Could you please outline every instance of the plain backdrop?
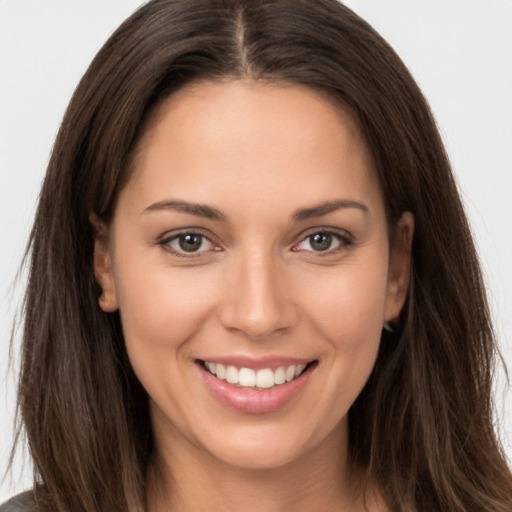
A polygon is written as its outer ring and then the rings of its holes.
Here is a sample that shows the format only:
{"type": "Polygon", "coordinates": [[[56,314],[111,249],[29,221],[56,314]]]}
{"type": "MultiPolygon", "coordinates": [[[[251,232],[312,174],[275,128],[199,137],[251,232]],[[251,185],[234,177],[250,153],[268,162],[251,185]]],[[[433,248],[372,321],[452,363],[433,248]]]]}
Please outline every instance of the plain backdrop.
{"type": "MultiPolygon", "coordinates": [[[[347,0],[346,4],[368,20],[396,49],[417,79],[433,109],[449,152],[476,238],[488,286],[490,301],[501,348],[509,367],[512,360],[512,218],[511,202],[512,182],[512,0],[347,0]]],[[[0,474],[4,472],[12,439],[15,386],[15,370],[8,371],[9,340],[15,312],[24,286],[22,275],[17,286],[13,284],[29,231],[39,189],[54,138],[66,106],[77,83],[94,55],[119,23],[143,2],[136,0],[0,0],[0,474]]],[[[503,372],[498,372],[496,389],[497,419],[506,451],[512,458],[512,397],[506,386],[503,372]]],[[[9,496],[31,486],[29,466],[22,470],[22,457],[17,457],[15,474],[0,485],[0,503],[9,496]]],[[[20,336],[15,336],[16,347],[20,336]]]]}

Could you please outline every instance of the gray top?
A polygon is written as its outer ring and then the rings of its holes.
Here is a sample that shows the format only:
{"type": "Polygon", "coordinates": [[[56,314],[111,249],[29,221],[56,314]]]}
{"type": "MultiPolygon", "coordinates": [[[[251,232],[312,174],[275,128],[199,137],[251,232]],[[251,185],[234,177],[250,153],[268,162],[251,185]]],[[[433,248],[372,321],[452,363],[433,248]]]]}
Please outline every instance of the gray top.
{"type": "Polygon", "coordinates": [[[16,496],[0,506],[0,512],[34,512],[35,510],[34,504],[31,491],[29,491],[16,496]]]}

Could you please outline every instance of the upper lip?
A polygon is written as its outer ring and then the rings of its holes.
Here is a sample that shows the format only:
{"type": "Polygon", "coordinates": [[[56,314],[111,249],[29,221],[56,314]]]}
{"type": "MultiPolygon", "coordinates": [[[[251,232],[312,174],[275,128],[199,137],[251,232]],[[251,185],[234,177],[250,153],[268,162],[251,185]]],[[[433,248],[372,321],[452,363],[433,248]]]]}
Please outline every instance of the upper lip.
{"type": "Polygon", "coordinates": [[[282,356],[268,356],[255,358],[253,357],[239,355],[241,356],[216,356],[201,358],[199,361],[225,365],[226,366],[233,366],[237,368],[250,368],[256,370],[264,369],[268,368],[272,370],[275,370],[280,367],[285,367],[293,365],[306,365],[316,360],[314,359],[310,359],[282,356]]]}

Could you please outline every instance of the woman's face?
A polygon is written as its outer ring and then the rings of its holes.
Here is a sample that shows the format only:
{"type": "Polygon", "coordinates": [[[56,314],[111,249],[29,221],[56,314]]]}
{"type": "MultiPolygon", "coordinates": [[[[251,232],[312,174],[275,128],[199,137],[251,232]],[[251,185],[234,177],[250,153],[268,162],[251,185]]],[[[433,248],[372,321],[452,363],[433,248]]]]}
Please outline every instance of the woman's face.
{"type": "MultiPolygon", "coordinates": [[[[103,289],[102,309],[109,312],[119,308],[129,359],[149,398],[156,443],[163,450],[179,449],[245,468],[279,467],[315,450],[339,454],[346,442],[348,410],[364,386],[375,364],[383,323],[397,317],[404,301],[408,282],[409,262],[407,246],[390,250],[383,199],[371,158],[352,117],[312,90],[303,87],[227,81],[192,85],[173,95],[160,108],[142,137],[134,164],[134,174],[121,193],[112,223],[96,241],[95,274],[103,289]]],[[[411,239],[413,226],[412,216],[405,214],[396,228],[411,239]]],[[[104,229],[93,215],[93,222],[104,229]]]]}

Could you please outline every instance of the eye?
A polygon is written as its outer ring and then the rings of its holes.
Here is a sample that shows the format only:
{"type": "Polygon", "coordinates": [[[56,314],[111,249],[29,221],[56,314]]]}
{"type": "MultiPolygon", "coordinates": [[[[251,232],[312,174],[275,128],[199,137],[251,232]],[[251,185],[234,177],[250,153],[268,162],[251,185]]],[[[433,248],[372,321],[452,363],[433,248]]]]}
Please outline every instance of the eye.
{"type": "Polygon", "coordinates": [[[184,256],[188,254],[193,255],[191,254],[203,253],[208,251],[217,250],[217,246],[210,241],[205,235],[199,233],[189,232],[185,232],[164,239],[160,243],[165,249],[177,255],[184,256]]]}
{"type": "Polygon", "coordinates": [[[327,231],[318,231],[313,233],[312,233],[303,239],[294,249],[298,251],[327,252],[333,252],[351,244],[349,238],[340,234],[327,231]]]}

